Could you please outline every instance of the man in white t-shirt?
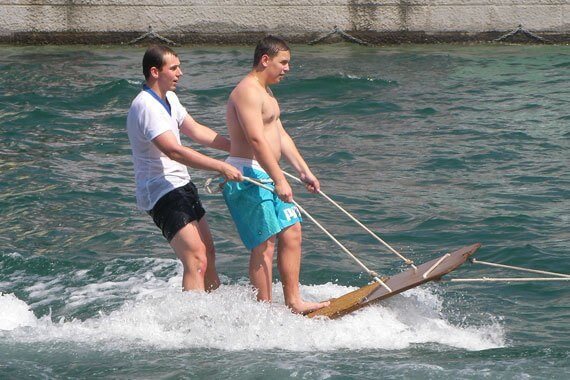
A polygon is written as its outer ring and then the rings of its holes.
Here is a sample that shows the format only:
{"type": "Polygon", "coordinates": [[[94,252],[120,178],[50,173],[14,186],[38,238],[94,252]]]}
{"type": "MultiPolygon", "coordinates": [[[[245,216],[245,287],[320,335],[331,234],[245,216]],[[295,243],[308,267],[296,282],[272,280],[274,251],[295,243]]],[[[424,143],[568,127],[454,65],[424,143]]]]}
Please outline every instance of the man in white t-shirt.
{"type": "Polygon", "coordinates": [[[209,128],[195,121],[180,103],[174,91],[182,73],[178,56],[173,50],[165,46],[157,45],[148,48],[143,58],[143,71],[145,78],[143,89],[133,101],[127,117],[127,129],[132,151],[135,174],[137,207],[149,213],[183,264],[183,290],[212,290],[217,288],[220,284],[215,265],[215,253],[211,233],[195,185],[191,182],[186,166],[219,172],[227,181],[242,181],[241,172],[231,165],[204,155],[190,148],[181,145],[180,132],[202,145],[226,151],[230,150],[230,141],[209,128]]]}

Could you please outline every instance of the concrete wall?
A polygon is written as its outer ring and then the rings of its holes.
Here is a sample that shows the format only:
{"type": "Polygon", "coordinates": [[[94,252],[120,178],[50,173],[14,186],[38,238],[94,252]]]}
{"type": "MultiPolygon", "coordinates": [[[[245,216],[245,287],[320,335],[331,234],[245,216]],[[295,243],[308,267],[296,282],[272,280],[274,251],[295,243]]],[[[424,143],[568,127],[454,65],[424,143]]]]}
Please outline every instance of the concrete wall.
{"type": "Polygon", "coordinates": [[[491,39],[516,28],[521,23],[525,29],[558,40],[567,40],[570,33],[570,0],[209,0],[0,0],[0,42],[127,42],[145,32],[150,25],[155,32],[179,42],[249,42],[268,32],[275,33],[296,41],[308,41],[328,33],[335,27],[372,42],[424,41],[431,42],[442,40],[480,40],[491,39]]]}

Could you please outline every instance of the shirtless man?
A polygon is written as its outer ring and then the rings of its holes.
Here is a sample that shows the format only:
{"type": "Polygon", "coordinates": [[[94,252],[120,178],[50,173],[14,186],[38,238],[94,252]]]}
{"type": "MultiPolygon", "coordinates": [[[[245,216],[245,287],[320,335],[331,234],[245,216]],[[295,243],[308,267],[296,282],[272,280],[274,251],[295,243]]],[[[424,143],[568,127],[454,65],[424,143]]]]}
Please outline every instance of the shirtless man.
{"type": "Polygon", "coordinates": [[[292,190],[279,165],[282,154],[297,172],[310,192],[317,193],[320,185],[297,149],[293,141],[281,124],[279,106],[268,85],[278,84],[289,70],[290,50],[285,41],[270,35],[259,42],[255,50],[253,68],[247,76],[243,78],[230,95],[227,107],[227,121],[231,143],[230,156],[226,161],[239,169],[244,175],[265,183],[274,188],[274,193],[247,182],[228,182],[224,187],[224,197],[244,245],[251,251],[249,273],[252,285],[258,290],[257,300],[270,302],[272,298],[272,270],[274,249],[277,241],[278,257],[278,269],[282,280],[285,303],[294,313],[304,313],[327,306],[328,302],[317,303],[304,301],[301,297],[299,287],[299,277],[301,257],[301,217],[299,211],[291,202],[293,198],[292,190]]]}

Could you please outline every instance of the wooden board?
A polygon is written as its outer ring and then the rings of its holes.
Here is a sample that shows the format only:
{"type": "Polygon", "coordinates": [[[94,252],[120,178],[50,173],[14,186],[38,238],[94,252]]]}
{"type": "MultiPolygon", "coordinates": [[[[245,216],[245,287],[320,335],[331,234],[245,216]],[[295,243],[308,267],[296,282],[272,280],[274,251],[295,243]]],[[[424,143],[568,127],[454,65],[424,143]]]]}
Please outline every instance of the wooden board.
{"type": "Polygon", "coordinates": [[[382,280],[392,291],[390,292],[378,282],[374,282],[361,288],[335,299],[332,299],[330,305],[307,314],[311,318],[321,316],[333,319],[338,318],[359,309],[415,287],[427,282],[440,279],[444,275],[454,270],[464,263],[481,245],[478,243],[458,250],[417,266],[417,271],[412,268],[391,277],[382,280]],[[440,260],[442,260],[438,265],[434,267],[440,260]],[[424,275],[427,272],[429,272],[425,278],[424,275]],[[433,267],[432,272],[428,271],[433,267]]]}

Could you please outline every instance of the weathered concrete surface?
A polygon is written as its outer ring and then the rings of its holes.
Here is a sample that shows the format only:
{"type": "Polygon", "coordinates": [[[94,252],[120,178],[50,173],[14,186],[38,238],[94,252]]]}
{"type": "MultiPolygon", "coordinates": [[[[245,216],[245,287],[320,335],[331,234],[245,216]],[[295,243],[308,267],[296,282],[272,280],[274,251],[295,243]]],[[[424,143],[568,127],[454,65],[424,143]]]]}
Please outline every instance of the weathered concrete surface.
{"type": "Polygon", "coordinates": [[[424,42],[490,40],[516,28],[520,23],[526,29],[554,41],[568,41],[570,34],[570,0],[296,0],[57,0],[0,0],[0,41],[12,43],[126,43],[146,32],[150,25],[156,33],[180,43],[201,42],[228,43],[251,42],[268,33],[280,34],[295,42],[307,42],[330,32],[335,26],[366,41],[379,43],[394,42],[424,42]]]}

